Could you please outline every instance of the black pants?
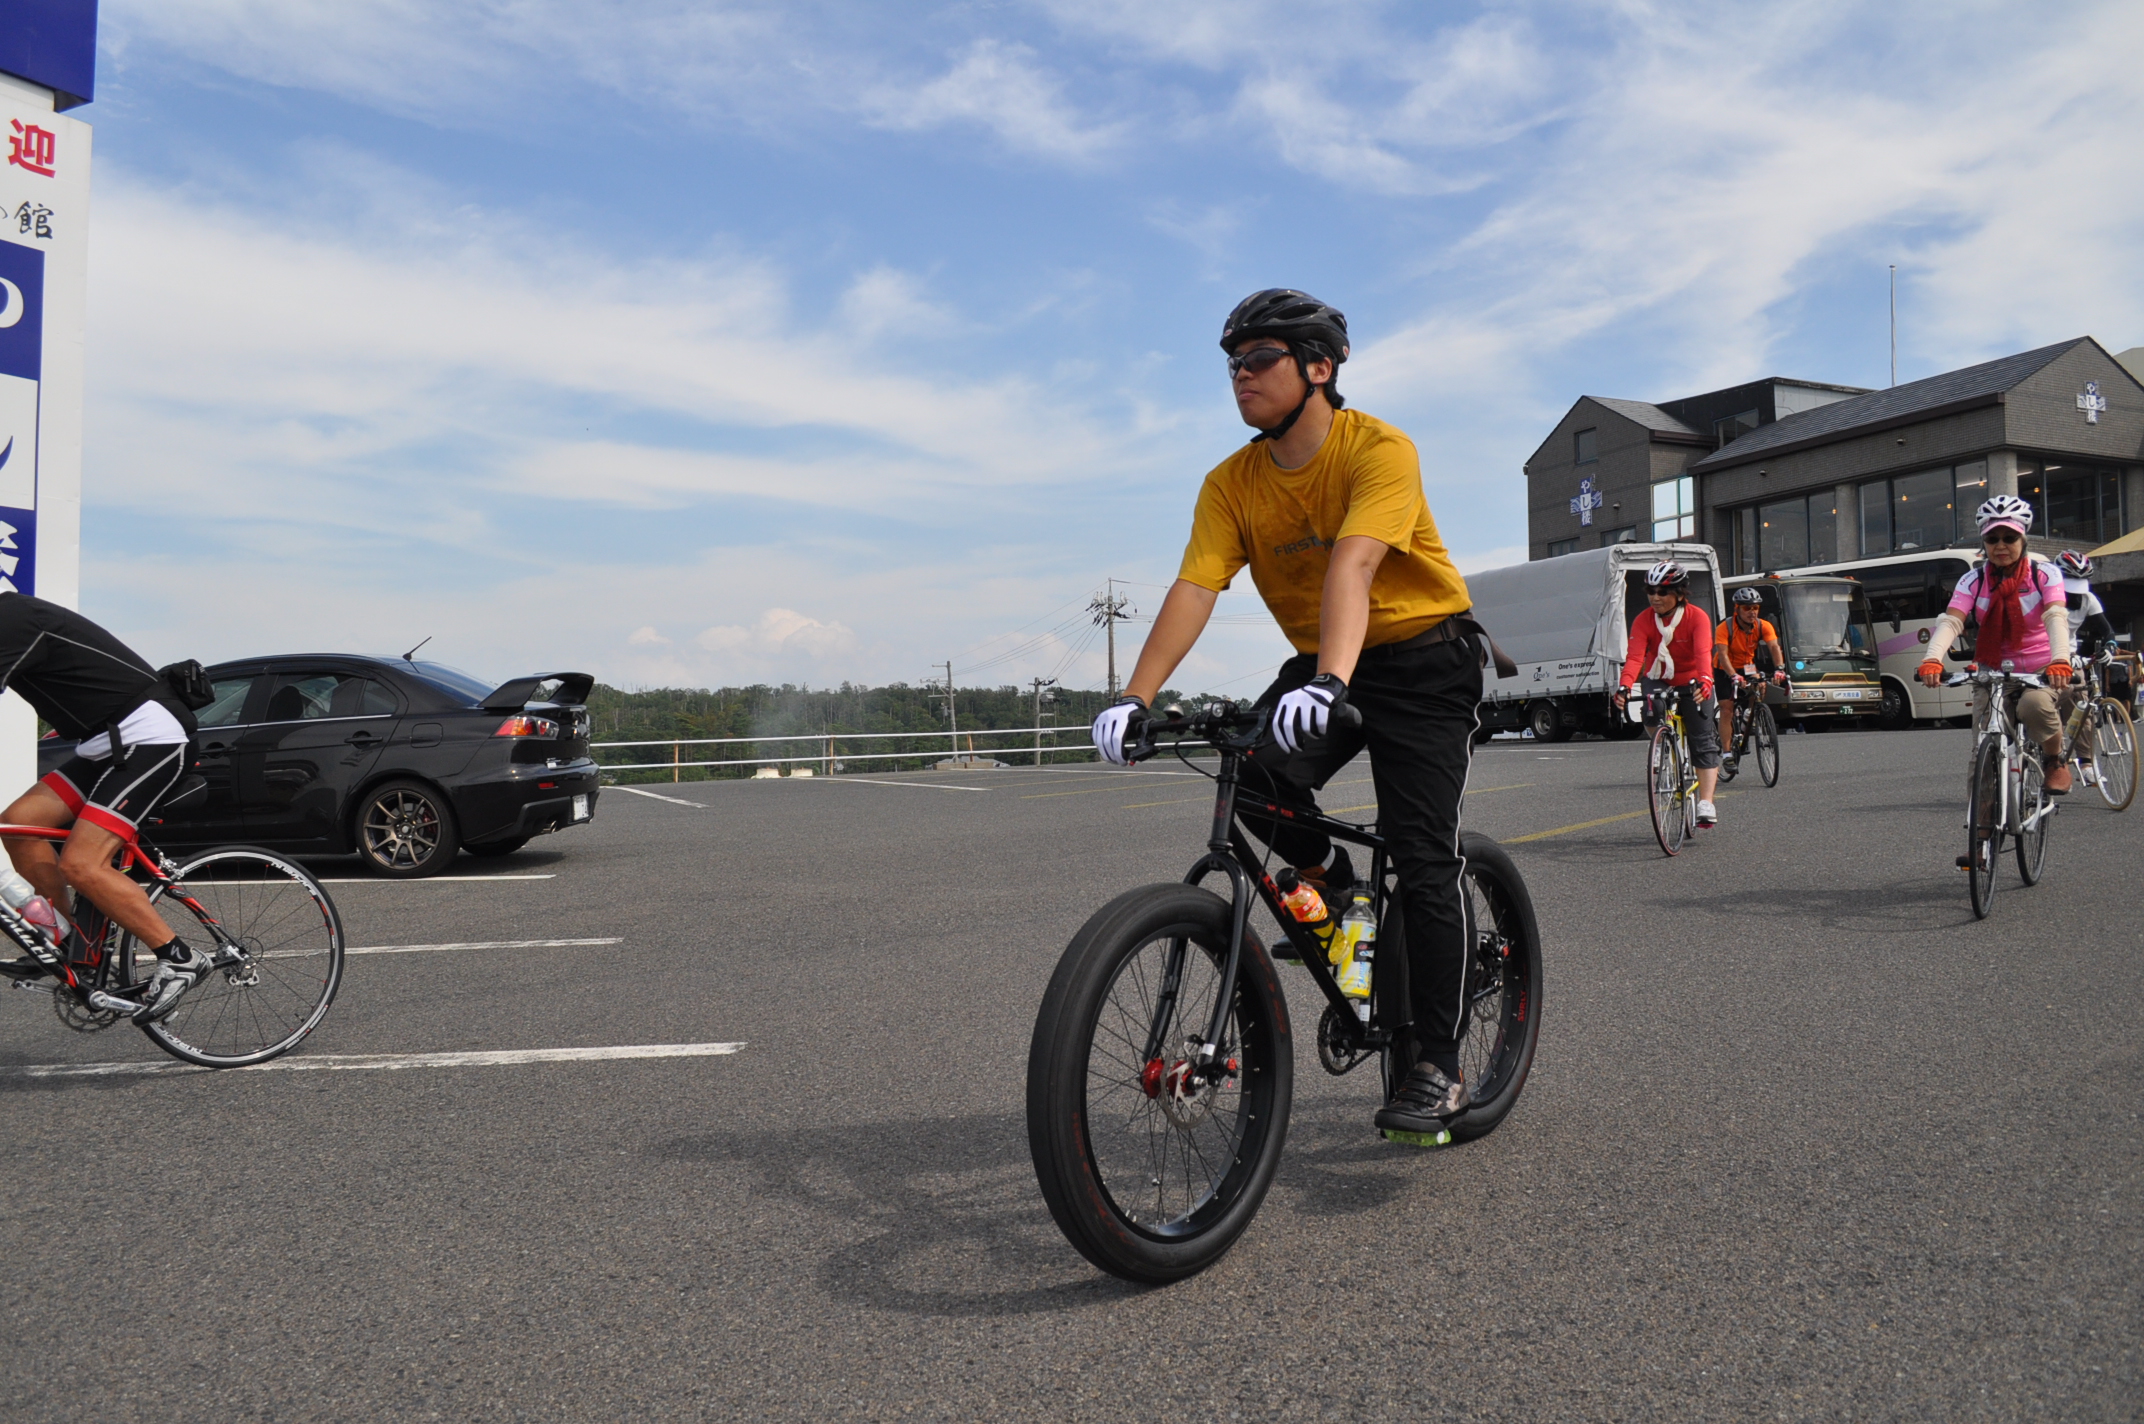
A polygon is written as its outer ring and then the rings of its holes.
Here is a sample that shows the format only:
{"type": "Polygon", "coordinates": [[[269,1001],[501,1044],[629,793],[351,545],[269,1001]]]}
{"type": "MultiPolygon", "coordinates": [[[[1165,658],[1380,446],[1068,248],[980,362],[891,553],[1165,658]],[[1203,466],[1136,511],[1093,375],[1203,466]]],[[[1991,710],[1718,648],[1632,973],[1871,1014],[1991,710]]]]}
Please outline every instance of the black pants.
{"type": "MultiPolygon", "coordinates": [[[[1349,687],[1348,699],[1364,716],[1360,730],[1333,734],[1321,745],[1289,755],[1269,743],[1252,758],[1251,786],[1263,771],[1281,799],[1315,805],[1313,793],[1367,746],[1378,808],[1378,824],[1397,872],[1404,922],[1410,996],[1417,1050],[1423,1054],[1454,1052],[1466,1030],[1465,971],[1467,951],[1459,847],[1460,814],[1483,686],[1479,649],[1472,639],[1395,651],[1365,649],[1349,687]]],[[[1288,864],[1304,867],[1322,863],[1330,855],[1331,838],[1307,827],[1245,816],[1245,821],[1288,864]]],[[[1275,682],[1258,699],[1266,708],[1316,675],[1316,654],[1302,654],[1283,664],[1275,682]]]]}

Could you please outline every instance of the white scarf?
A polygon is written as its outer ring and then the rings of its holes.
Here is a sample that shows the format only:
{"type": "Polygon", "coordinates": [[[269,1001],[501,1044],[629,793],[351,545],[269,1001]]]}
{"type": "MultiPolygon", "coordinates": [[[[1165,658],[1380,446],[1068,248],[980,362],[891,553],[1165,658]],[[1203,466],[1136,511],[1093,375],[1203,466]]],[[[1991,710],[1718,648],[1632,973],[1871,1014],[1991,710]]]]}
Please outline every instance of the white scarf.
{"type": "Polygon", "coordinates": [[[1661,632],[1661,637],[1656,657],[1645,676],[1672,684],[1675,676],[1676,665],[1670,651],[1670,641],[1688,609],[1689,604],[1685,603],[1678,606],[1672,618],[1662,621],[1656,611],[1649,610],[1661,632]]]}

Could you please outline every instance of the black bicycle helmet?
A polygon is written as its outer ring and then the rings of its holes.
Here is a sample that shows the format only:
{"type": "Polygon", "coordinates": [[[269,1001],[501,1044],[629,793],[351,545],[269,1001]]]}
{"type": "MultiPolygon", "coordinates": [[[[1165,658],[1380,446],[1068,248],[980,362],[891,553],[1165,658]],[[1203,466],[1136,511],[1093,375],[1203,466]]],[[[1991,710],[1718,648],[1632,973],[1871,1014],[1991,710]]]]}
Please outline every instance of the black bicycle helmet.
{"type": "MultiPolygon", "coordinates": [[[[1337,390],[1337,366],[1346,362],[1350,350],[1346,319],[1342,312],[1297,289],[1264,289],[1241,300],[1226,319],[1220,341],[1223,350],[1232,355],[1240,344],[1256,338],[1278,339],[1287,345],[1308,385],[1307,363],[1312,360],[1331,360],[1336,372],[1322,387],[1329,403],[1336,409],[1344,408],[1344,399],[1337,390]]],[[[1291,428],[1308,402],[1308,389],[1302,402],[1277,426],[1260,432],[1252,440],[1279,439],[1291,428]]]]}
{"type": "Polygon", "coordinates": [[[1760,592],[1755,586],[1745,586],[1735,590],[1731,601],[1737,605],[1761,605],[1763,600],[1760,592]]]}

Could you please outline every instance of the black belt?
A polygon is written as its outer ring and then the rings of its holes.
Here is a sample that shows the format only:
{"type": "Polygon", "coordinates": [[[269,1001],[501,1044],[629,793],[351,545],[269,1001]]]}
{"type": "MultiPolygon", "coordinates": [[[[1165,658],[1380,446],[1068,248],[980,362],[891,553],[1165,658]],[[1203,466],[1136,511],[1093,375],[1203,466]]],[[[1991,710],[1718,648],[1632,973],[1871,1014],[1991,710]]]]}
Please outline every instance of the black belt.
{"type": "Polygon", "coordinates": [[[1516,665],[1471,615],[1471,609],[1444,618],[1424,632],[1402,641],[1365,648],[1360,656],[1365,659],[1424,648],[1447,642],[1458,642],[1470,637],[1479,637],[1485,646],[1481,661],[1486,665],[1493,658],[1498,678],[1508,678],[1516,675],[1516,665]]]}

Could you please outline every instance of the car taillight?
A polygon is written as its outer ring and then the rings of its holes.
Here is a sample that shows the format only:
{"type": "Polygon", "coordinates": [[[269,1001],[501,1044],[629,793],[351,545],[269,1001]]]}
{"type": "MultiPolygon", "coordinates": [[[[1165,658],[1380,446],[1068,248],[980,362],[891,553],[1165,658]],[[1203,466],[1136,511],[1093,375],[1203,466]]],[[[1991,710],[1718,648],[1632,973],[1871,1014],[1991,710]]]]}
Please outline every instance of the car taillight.
{"type": "Polygon", "coordinates": [[[498,737],[534,737],[554,739],[559,735],[559,724],[549,719],[535,716],[519,715],[505,719],[494,734],[498,737]]]}

